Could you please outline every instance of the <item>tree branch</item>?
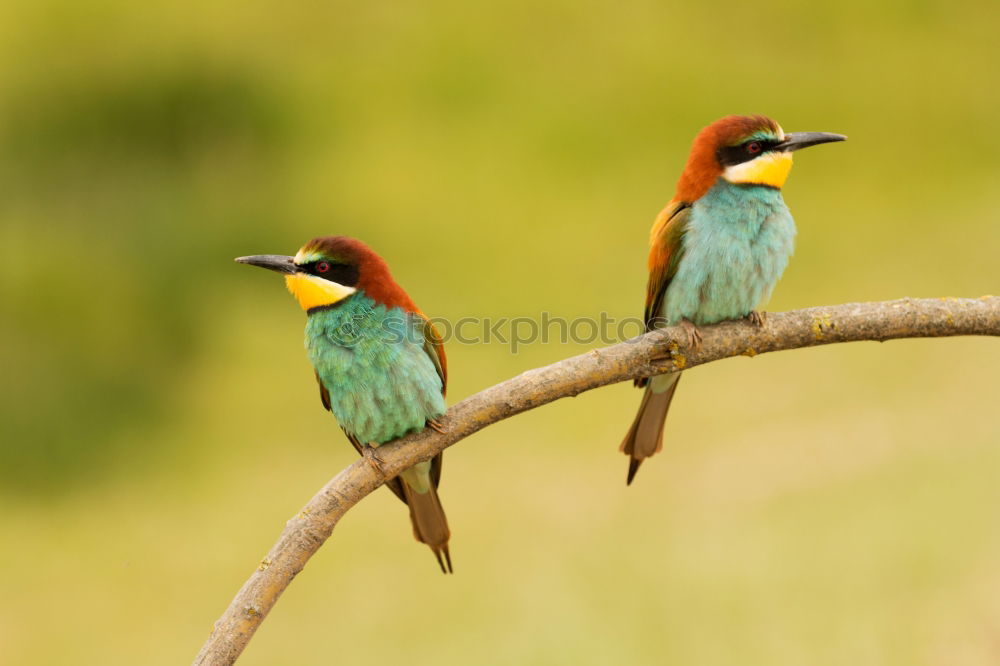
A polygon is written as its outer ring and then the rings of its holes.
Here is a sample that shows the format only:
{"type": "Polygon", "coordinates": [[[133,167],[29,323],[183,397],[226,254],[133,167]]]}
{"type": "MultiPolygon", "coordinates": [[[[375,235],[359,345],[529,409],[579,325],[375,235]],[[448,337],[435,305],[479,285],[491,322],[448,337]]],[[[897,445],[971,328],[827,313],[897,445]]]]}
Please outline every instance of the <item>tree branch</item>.
{"type": "Polygon", "coordinates": [[[686,335],[677,327],[659,330],[609,347],[598,349],[530,371],[479,392],[453,406],[443,420],[444,434],[429,428],[377,448],[380,468],[361,458],[328,482],[285,527],[279,539],[233,599],[194,661],[196,666],[233,664],[286,587],[330,536],[337,522],[349,509],[389,479],[489,425],[563,397],[574,396],[591,389],[639,377],[682,370],[720,359],[843,342],[968,335],[1000,336],[1000,297],[989,296],[976,299],[910,299],[873,303],[848,304],[769,314],[762,328],[743,321],[725,322],[702,329],[703,341],[699,350],[685,348],[686,335]]]}

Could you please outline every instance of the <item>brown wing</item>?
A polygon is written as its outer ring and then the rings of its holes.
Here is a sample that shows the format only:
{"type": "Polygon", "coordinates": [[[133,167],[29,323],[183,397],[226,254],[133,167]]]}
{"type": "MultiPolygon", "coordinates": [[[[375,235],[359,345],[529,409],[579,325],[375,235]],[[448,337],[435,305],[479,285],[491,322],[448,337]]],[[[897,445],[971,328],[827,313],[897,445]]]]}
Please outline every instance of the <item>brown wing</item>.
{"type": "MultiPolygon", "coordinates": [[[[683,236],[686,231],[689,216],[690,204],[672,201],[658,216],[651,230],[650,251],[648,261],[649,272],[644,319],[647,332],[656,328],[661,315],[664,297],[670,282],[676,273],[677,267],[683,254],[683,236]]],[[[643,387],[648,384],[648,378],[639,378],[634,381],[634,386],[643,387]]]]}
{"type": "Polygon", "coordinates": [[[647,331],[655,328],[662,306],[665,293],[672,279],[676,273],[677,267],[683,254],[683,236],[687,229],[690,205],[683,202],[671,202],[658,216],[651,231],[650,250],[648,261],[649,273],[646,298],[645,319],[647,331]]]}
{"type": "Polygon", "coordinates": [[[447,361],[443,345],[443,340],[436,328],[423,313],[419,311],[415,314],[419,317],[419,321],[422,325],[422,329],[424,341],[423,348],[433,363],[442,383],[442,395],[446,395],[447,385],[447,361]]]}
{"type": "MultiPolygon", "coordinates": [[[[442,383],[442,395],[446,395],[447,385],[447,362],[442,339],[438,331],[422,312],[417,312],[424,324],[424,350],[434,364],[442,383]]],[[[430,477],[435,488],[439,486],[443,459],[442,454],[438,454],[431,461],[430,477]]]]}
{"type": "Polygon", "coordinates": [[[313,372],[319,387],[321,400],[324,408],[328,411],[332,411],[329,393],[319,376],[317,371],[313,372]]]}

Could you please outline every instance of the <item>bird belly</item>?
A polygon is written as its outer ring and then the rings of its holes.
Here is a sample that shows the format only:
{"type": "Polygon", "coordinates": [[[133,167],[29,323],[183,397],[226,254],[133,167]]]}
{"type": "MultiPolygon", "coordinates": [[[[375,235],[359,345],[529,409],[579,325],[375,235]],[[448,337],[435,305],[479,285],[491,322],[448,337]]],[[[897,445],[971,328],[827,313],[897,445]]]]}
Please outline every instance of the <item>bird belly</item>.
{"type": "Polygon", "coordinates": [[[766,302],[787,264],[794,245],[795,225],[778,191],[772,188],[717,185],[695,204],[684,240],[684,254],[666,292],[661,314],[670,325],[686,319],[698,326],[744,317],[766,302]]]}
{"type": "Polygon", "coordinates": [[[441,379],[423,346],[403,333],[406,315],[402,310],[375,307],[352,318],[330,316],[314,324],[312,319],[327,314],[323,312],[311,315],[307,332],[307,348],[317,374],[329,393],[331,411],[344,429],[363,443],[377,445],[423,428],[427,420],[440,416],[445,410],[441,379]]]}

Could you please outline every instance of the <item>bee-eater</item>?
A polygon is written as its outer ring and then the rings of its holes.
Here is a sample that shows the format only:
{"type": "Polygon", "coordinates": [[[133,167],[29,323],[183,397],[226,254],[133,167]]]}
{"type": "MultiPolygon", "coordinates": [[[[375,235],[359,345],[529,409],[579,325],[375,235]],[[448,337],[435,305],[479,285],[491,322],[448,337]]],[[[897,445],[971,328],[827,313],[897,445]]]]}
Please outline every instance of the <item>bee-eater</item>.
{"type": "MultiPolygon", "coordinates": [[[[747,317],[760,326],[763,317],[755,310],[767,300],[792,255],[796,227],[780,192],[792,166],[792,152],[806,147],[846,139],[844,135],[818,132],[787,133],[774,121],[766,117],[732,115],[708,125],[696,136],[685,168],[677,184],[675,196],[658,215],[651,230],[645,314],[646,330],[678,324],[685,328],[690,346],[698,347],[701,337],[698,326],[747,317]]],[[[645,392],[637,415],[620,448],[630,459],[627,481],[630,485],[642,461],[660,451],[665,418],[681,374],[675,372],[635,381],[645,392]]]]}
{"type": "MultiPolygon", "coordinates": [[[[293,256],[261,255],[236,258],[237,262],[258,266],[283,274],[288,288],[307,315],[305,343],[318,382],[323,407],[331,411],[358,453],[428,426],[440,429],[437,419],[444,413],[447,370],[442,340],[435,328],[394,280],[385,261],[363,242],[343,236],[313,238],[293,256]]],[[[432,549],[443,572],[452,572],[448,542],[451,534],[437,493],[443,457],[440,453],[430,461],[419,463],[385,484],[408,506],[415,538],[432,549]]]]}

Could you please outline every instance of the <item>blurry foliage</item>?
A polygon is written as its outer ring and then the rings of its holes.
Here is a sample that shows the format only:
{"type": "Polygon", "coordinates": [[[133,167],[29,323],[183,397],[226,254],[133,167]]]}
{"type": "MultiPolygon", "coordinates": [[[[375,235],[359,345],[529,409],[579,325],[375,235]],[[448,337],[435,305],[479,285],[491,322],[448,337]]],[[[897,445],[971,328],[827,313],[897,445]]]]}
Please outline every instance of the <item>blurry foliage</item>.
{"type": "Polygon", "coordinates": [[[157,162],[168,168],[186,169],[210,153],[246,150],[252,159],[262,159],[279,148],[285,121],[278,97],[262,83],[238,71],[217,71],[193,61],[171,64],[166,72],[148,68],[116,74],[112,78],[82,79],[35,82],[29,88],[11,93],[13,102],[5,107],[3,146],[9,157],[17,159],[22,168],[48,169],[84,164],[111,170],[136,163],[157,162]]]}
{"type": "MultiPolygon", "coordinates": [[[[183,61],[162,69],[132,69],[105,77],[44,80],[7,93],[10,102],[0,109],[0,150],[6,195],[0,207],[4,223],[3,297],[15,327],[7,327],[3,357],[20,381],[5,401],[5,417],[0,422],[0,485],[44,493],[68,480],[87,481],[118,452],[119,431],[123,425],[156,421],[165,417],[164,389],[173,383],[182,364],[197,353],[202,330],[199,322],[200,294],[206,280],[230,267],[224,259],[233,253],[232,234],[263,244],[273,236],[267,230],[279,216],[266,188],[280,167],[290,123],[277,89],[237,68],[217,69],[183,61]],[[219,208],[203,181],[221,174],[243,192],[238,202],[219,208]]],[[[121,445],[143,447],[143,442],[125,441],[121,445]]]]}

